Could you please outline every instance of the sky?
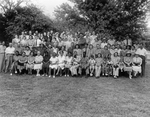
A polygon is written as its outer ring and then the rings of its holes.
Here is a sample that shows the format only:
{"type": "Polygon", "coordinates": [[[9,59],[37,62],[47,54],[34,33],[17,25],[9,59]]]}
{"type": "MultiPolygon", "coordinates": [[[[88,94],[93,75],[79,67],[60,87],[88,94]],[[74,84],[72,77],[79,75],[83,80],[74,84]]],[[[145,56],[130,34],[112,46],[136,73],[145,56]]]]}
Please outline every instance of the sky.
{"type": "Polygon", "coordinates": [[[67,0],[31,0],[31,2],[32,2],[42,9],[46,15],[48,15],[52,17],[53,17],[53,13],[56,7],[57,9],[57,6],[59,6],[63,3],[67,3],[65,2],[69,3],[69,1],[67,0]]]}

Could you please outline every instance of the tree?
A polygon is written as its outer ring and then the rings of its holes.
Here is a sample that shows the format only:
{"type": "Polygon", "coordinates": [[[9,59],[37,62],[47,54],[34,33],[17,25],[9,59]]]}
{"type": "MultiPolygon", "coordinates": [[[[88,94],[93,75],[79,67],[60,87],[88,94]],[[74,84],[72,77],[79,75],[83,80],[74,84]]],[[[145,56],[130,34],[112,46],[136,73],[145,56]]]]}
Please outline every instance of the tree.
{"type": "Polygon", "coordinates": [[[72,20],[74,19],[75,22],[78,23],[79,19],[82,18],[85,24],[89,27],[96,31],[96,32],[104,34],[108,37],[108,35],[117,39],[121,39],[121,40],[126,38],[129,37],[134,40],[138,38],[141,38],[142,36],[143,31],[145,30],[146,24],[145,20],[149,5],[149,0],[69,0],[74,3],[76,10],[77,11],[78,11],[77,17],[72,17],[68,19],[67,20],[67,21],[71,19],[72,20]]]}
{"type": "Polygon", "coordinates": [[[3,22],[5,27],[4,30],[8,40],[5,41],[11,41],[11,40],[15,34],[19,34],[23,31],[36,31],[36,30],[40,32],[49,31],[47,30],[53,29],[52,24],[53,23],[50,18],[43,14],[43,13],[40,9],[33,5],[29,5],[31,6],[26,6],[22,7],[20,6],[10,10],[7,10],[3,15],[1,14],[4,20],[4,22],[3,22]]]}
{"type": "Polygon", "coordinates": [[[0,7],[3,13],[5,14],[6,12],[14,9],[21,6],[23,3],[27,3],[30,1],[28,0],[0,0],[0,7]]]}
{"type": "Polygon", "coordinates": [[[56,28],[62,31],[65,30],[71,30],[75,32],[80,31],[80,32],[84,32],[86,29],[87,28],[85,20],[82,16],[81,18],[77,8],[76,7],[76,6],[73,7],[71,6],[67,3],[63,3],[61,6],[56,9],[55,10],[55,18],[56,16],[54,23],[56,28]]]}

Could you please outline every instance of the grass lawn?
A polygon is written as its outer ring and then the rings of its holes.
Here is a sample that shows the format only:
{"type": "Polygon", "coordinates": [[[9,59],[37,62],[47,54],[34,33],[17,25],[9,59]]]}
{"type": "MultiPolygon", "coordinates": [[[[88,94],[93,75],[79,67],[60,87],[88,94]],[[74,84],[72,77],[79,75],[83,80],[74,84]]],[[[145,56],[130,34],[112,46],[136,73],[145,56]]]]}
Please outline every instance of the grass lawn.
{"type": "Polygon", "coordinates": [[[125,78],[114,79],[112,78],[102,78],[98,79],[92,78],[84,79],[86,78],[71,78],[59,77],[55,79],[51,78],[43,77],[38,77],[25,75],[21,76],[15,76],[15,75],[11,77],[7,74],[0,74],[0,117],[150,117],[150,77],[149,79],[150,71],[150,65],[147,66],[146,76],[143,78],[138,78],[130,80],[131,79],[125,78]]]}

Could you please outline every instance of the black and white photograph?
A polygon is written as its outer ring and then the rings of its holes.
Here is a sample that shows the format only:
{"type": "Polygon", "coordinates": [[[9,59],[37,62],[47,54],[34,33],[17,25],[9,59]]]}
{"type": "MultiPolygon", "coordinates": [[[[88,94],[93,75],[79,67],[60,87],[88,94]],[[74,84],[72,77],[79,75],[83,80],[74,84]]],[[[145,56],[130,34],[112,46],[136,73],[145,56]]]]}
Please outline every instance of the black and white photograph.
{"type": "Polygon", "coordinates": [[[0,0],[0,117],[150,117],[150,0],[0,0]]]}

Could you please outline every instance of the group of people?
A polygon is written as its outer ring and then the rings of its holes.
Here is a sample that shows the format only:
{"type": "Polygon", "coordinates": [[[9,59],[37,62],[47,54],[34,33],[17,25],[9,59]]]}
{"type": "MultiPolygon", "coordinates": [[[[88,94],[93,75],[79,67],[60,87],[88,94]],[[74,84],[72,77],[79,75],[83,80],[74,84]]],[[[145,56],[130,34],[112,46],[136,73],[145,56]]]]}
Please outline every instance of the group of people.
{"type": "Polygon", "coordinates": [[[128,75],[130,79],[139,75],[144,76],[147,53],[147,51],[144,47],[142,43],[136,43],[132,44],[132,41],[129,39],[122,41],[118,41],[114,39],[101,38],[98,34],[87,32],[85,34],[75,33],[74,35],[68,32],[64,32],[60,33],[51,31],[49,32],[39,33],[37,30],[33,35],[32,30],[28,32],[24,32],[20,35],[16,35],[14,39],[13,38],[11,44],[10,42],[8,47],[6,47],[4,42],[0,42],[0,72],[10,73],[10,75],[17,74],[21,74],[25,73],[30,75],[36,73],[36,76],[40,76],[40,75],[48,77],[64,76],[68,77],[71,76],[75,77],[76,76],[94,77],[99,78],[102,76],[113,76],[115,79],[123,75],[128,75]]]}

